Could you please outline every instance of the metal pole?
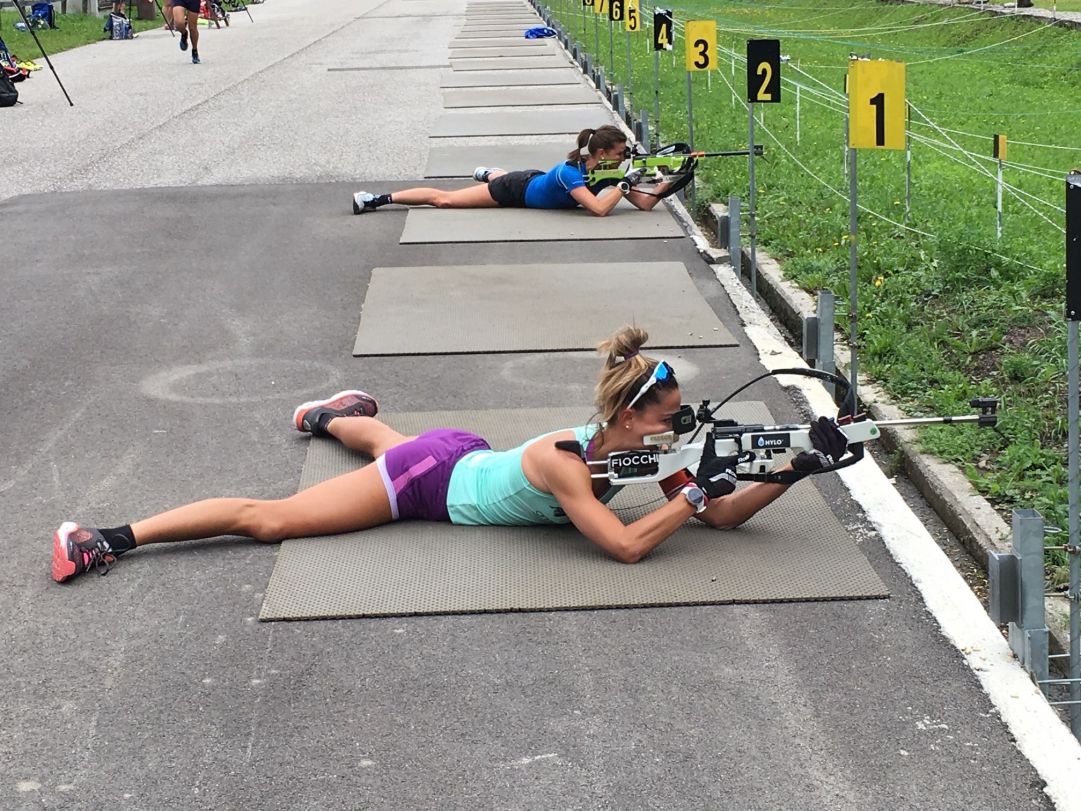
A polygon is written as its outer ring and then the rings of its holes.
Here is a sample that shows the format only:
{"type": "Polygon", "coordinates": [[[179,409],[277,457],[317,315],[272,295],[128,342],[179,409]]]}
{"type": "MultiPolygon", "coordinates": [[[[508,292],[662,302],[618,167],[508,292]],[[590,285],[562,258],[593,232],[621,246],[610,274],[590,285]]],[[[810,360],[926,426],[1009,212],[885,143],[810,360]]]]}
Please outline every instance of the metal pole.
{"type": "Polygon", "coordinates": [[[661,128],[660,105],[659,82],[659,51],[654,50],[654,118],[656,125],[656,140],[659,145],[661,142],[661,128]]]}
{"type": "Polygon", "coordinates": [[[801,87],[797,82],[796,89],[795,114],[796,116],[795,132],[796,144],[798,146],[800,143],[800,112],[801,96],[800,91],[801,87]]]}
{"type": "Polygon", "coordinates": [[[905,198],[903,222],[907,225],[910,212],[911,188],[911,144],[908,130],[906,130],[905,155],[905,166],[906,170],[905,183],[905,198]]]}
{"type": "MultiPolygon", "coordinates": [[[[694,151],[694,138],[692,76],[692,72],[687,70],[687,100],[688,122],[688,143],[692,152],[694,151]]],[[[694,199],[694,181],[693,178],[687,188],[693,205],[694,199]]]]}
{"type": "Polygon", "coordinates": [[[38,38],[35,29],[31,26],[20,1],[21,0],[12,0],[24,24],[34,40],[47,64],[53,74],[70,106],[74,106],[72,101],[49,58],[38,38]]]}
{"type": "Polygon", "coordinates": [[[594,25],[595,41],[594,54],[595,58],[599,58],[599,14],[596,13],[596,8],[594,8],[594,19],[595,27],[594,25]]]}
{"type": "Polygon", "coordinates": [[[754,296],[757,292],[757,270],[756,247],[757,228],[756,217],[756,194],[754,142],[754,102],[747,104],[748,112],[748,144],[749,152],[748,161],[749,183],[748,216],[748,231],[750,246],[750,290],[754,296]]]}
{"type": "Polygon", "coordinates": [[[1003,163],[1000,158],[997,162],[997,215],[996,238],[1001,239],[1002,234],[1003,212],[1003,163]]]}
{"type": "Polygon", "coordinates": [[[850,381],[852,404],[854,414],[858,403],[857,389],[858,371],[857,342],[857,307],[858,303],[857,288],[857,234],[858,214],[857,191],[857,149],[849,148],[849,179],[850,183],[849,224],[849,275],[850,295],[849,312],[850,328],[849,344],[850,350],[850,381]]]}
{"type": "MultiPolygon", "coordinates": [[[[1069,697],[1073,701],[1081,700],[1081,654],[1081,618],[1079,614],[1079,598],[1081,590],[1081,550],[1078,545],[1081,534],[1081,485],[1079,481],[1079,462],[1081,455],[1079,444],[1079,328],[1077,320],[1069,320],[1068,325],[1068,496],[1069,503],[1068,546],[1070,561],[1070,662],[1069,675],[1072,680],[1069,697]]],[[[1081,738],[1081,705],[1073,704],[1070,710],[1071,728],[1076,737],[1081,738]]]]}
{"type": "Polygon", "coordinates": [[[609,69],[614,76],[615,71],[614,56],[614,25],[609,18],[610,48],[610,54],[609,69]]]}
{"type": "Polygon", "coordinates": [[[632,57],[631,36],[629,31],[625,31],[626,47],[627,73],[624,84],[628,99],[628,108],[633,109],[630,100],[633,95],[633,66],[632,57]]]}

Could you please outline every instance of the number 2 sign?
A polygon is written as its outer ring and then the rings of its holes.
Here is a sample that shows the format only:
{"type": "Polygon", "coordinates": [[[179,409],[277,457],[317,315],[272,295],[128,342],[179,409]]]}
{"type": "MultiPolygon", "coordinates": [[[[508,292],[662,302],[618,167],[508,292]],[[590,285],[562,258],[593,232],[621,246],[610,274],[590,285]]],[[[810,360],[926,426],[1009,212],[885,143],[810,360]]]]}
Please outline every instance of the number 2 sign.
{"type": "Polygon", "coordinates": [[[849,146],[856,149],[888,149],[901,150],[905,148],[905,63],[882,60],[852,60],[849,64],[849,70],[847,83],[849,104],[849,146]]]}

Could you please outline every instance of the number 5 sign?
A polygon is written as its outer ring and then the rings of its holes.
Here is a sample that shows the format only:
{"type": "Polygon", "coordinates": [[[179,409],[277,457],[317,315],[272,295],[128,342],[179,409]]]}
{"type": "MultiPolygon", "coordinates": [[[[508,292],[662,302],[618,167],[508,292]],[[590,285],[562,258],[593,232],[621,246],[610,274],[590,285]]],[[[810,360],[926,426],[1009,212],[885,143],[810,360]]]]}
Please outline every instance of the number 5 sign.
{"type": "Polygon", "coordinates": [[[891,149],[900,150],[905,148],[905,64],[899,62],[880,60],[852,60],[849,66],[848,80],[849,118],[849,146],[856,149],[891,149]]]}
{"type": "Polygon", "coordinates": [[[641,22],[639,4],[639,0],[626,0],[625,31],[633,33],[641,30],[641,22]]]}
{"type": "Polygon", "coordinates": [[[685,29],[686,51],[686,71],[706,71],[716,69],[716,21],[708,21],[687,21],[685,29]]]}

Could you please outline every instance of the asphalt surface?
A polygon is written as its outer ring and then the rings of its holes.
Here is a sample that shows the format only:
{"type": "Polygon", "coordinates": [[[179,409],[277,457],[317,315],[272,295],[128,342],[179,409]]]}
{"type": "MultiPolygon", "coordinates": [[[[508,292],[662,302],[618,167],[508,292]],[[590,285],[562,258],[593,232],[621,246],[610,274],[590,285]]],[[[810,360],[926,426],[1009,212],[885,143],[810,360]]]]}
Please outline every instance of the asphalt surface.
{"type": "MultiPolygon", "coordinates": [[[[465,3],[416,0],[369,2],[270,0],[224,30],[205,33],[203,66],[192,67],[163,31],[58,55],[54,60],[78,106],[70,111],[42,73],[30,81],[11,120],[49,145],[51,159],[31,172],[11,151],[0,157],[0,401],[9,425],[0,435],[0,506],[7,557],[0,574],[5,701],[0,704],[0,808],[270,809],[700,809],[1004,809],[1052,807],[959,653],[943,639],[917,593],[836,481],[822,489],[890,591],[890,600],[259,624],[255,619],[278,549],[238,538],[143,549],[120,560],[111,573],[57,585],[48,577],[52,530],[64,519],[113,526],[195,499],[219,495],[285,496],[295,491],[307,442],[289,423],[296,403],[350,385],[377,393],[385,411],[588,404],[599,360],[587,353],[353,359],[351,352],[369,273],[375,266],[481,263],[684,260],[699,290],[739,340],[740,348],[670,352],[689,401],[726,394],[760,368],[731,305],[687,239],[610,244],[398,245],[404,211],[352,217],[348,194],[359,184],[389,191],[421,178],[431,124],[441,112],[438,69],[465,3]]],[[[745,392],[785,419],[799,415],[780,387],[766,381],[745,392]]]]}

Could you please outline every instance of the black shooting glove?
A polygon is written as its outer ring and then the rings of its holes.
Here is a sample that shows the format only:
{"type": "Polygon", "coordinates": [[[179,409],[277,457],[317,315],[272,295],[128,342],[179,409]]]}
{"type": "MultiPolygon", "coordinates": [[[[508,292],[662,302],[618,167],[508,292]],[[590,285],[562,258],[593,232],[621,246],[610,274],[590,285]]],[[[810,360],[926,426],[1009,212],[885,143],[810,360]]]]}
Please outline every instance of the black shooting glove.
{"type": "Polygon", "coordinates": [[[641,168],[635,168],[628,171],[624,176],[624,180],[629,186],[633,187],[639,184],[643,180],[644,170],[641,168]]]}
{"type": "Polygon", "coordinates": [[[814,450],[802,452],[794,457],[791,463],[793,470],[804,473],[813,473],[838,463],[846,452],[848,444],[847,438],[834,421],[822,415],[817,421],[811,423],[809,435],[814,450]]]}
{"type": "Polygon", "coordinates": [[[735,490],[737,478],[736,466],[739,460],[738,456],[731,456],[717,457],[712,438],[707,438],[704,444],[701,458],[694,481],[705,493],[711,499],[716,498],[730,494],[735,490]]]}

